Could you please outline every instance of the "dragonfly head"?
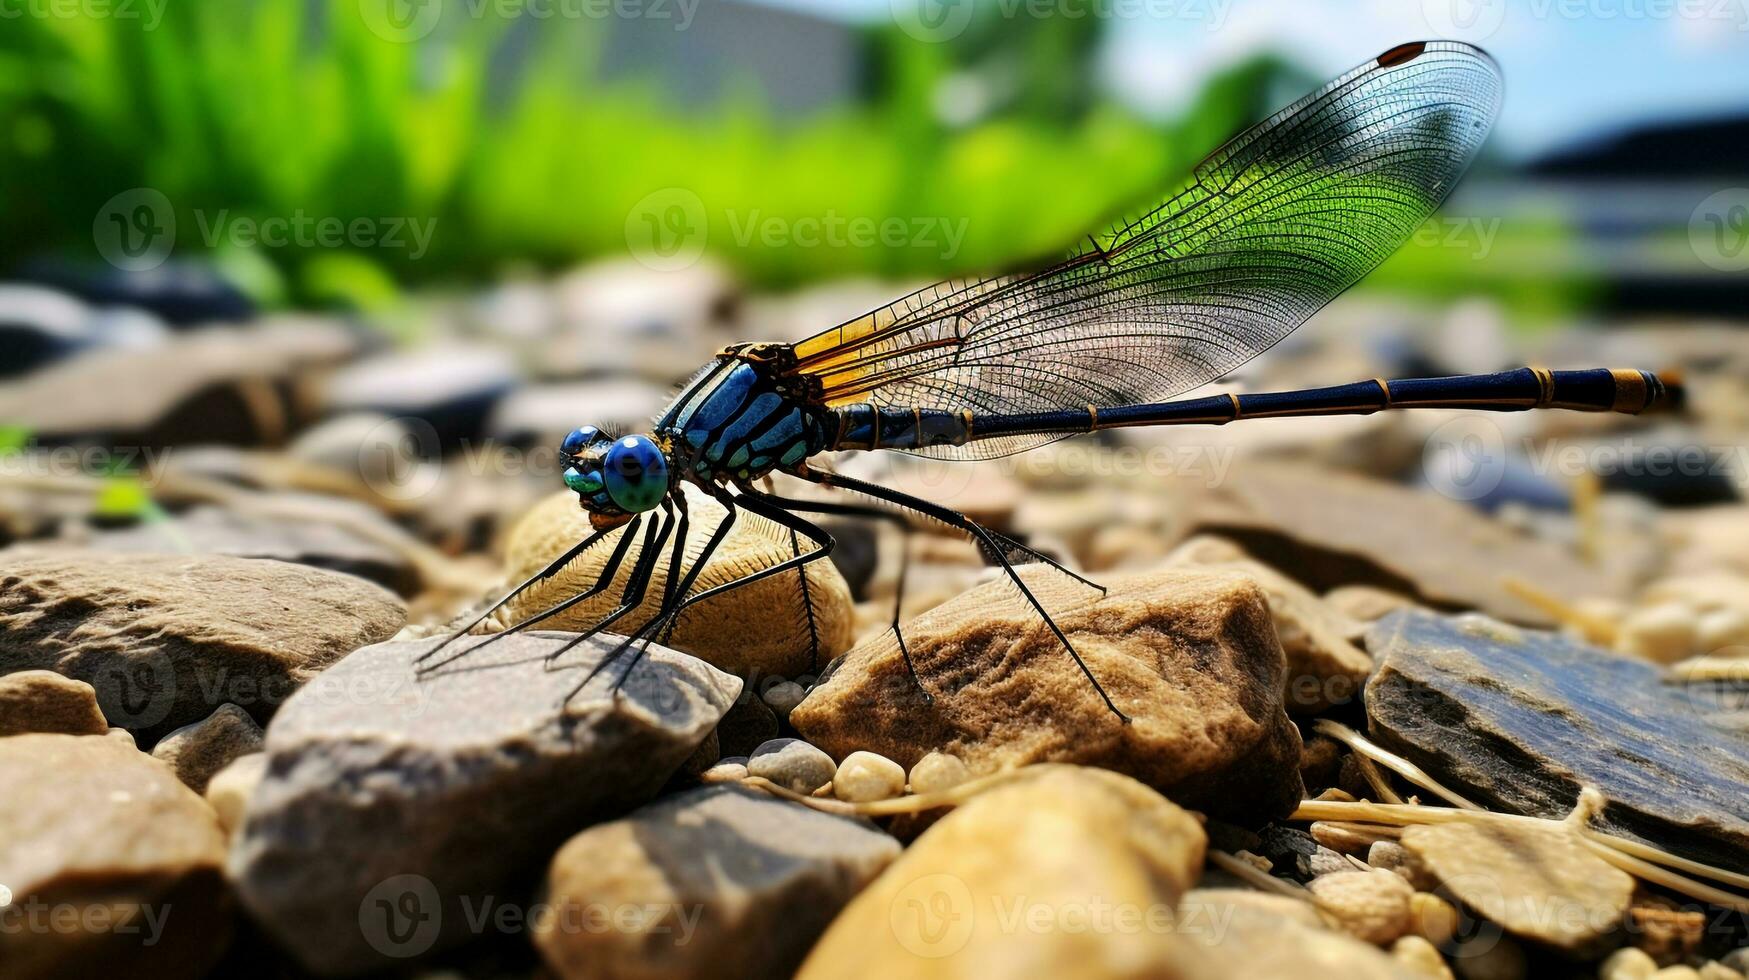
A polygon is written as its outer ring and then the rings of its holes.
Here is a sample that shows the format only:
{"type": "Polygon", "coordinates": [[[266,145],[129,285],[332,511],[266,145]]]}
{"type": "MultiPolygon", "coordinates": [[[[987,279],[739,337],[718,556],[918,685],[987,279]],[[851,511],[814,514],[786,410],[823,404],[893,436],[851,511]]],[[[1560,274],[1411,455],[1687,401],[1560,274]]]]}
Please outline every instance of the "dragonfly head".
{"type": "Polygon", "coordinates": [[[630,435],[615,439],[590,426],[583,426],[569,433],[560,447],[565,484],[578,494],[582,506],[592,514],[592,522],[599,526],[611,526],[634,514],[650,510],[658,506],[670,490],[670,469],[666,455],[656,442],[644,435],[630,435]]]}

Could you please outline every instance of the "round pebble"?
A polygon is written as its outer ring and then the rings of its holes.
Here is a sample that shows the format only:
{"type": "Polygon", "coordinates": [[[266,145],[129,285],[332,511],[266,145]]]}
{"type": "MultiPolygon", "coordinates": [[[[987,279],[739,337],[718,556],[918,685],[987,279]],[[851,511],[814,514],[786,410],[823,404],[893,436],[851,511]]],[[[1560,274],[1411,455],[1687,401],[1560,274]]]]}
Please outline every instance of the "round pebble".
{"type": "Polygon", "coordinates": [[[1701,980],[1743,980],[1744,975],[1740,972],[1717,961],[1708,961],[1699,968],[1698,972],[1701,980]]]}
{"type": "Polygon", "coordinates": [[[926,794],[944,791],[967,781],[971,778],[970,771],[958,757],[938,752],[929,752],[914,765],[909,775],[910,792],[917,794],[926,794]]]}
{"type": "Polygon", "coordinates": [[[1633,611],[1622,624],[1619,646],[1623,651],[1657,663],[1670,663],[1683,659],[1692,653],[1697,641],[1695,612],[1685,605],[1673,602],[1665,602],[1633,611]]]}
{"type": "Polygon", "coordinates": [[[826,753],[808,742],[790,738],[779,738],[762,743],[751,755],[746,767],[748,775],[763,778],[798,793],[810,794],[832,782],[837,768],[826,753]]]}
{"type": "Polygon", "coordinates": [[[1710,654],[1730,647],[1749,645],[1749,616],[1737,609],[1721,609],[1705,613],[1699,619],[1696,626],[1699,649],[1710,654]]]}
{"type": "Polygon", "coordinates": [[[832,781],[835,797],[850,802],[871,802],[890,798],[903,794],[906,783],[906,772],[895,762],[881,755],[866,751],[856,751],[847,756],[838,767],[832,781]]]}
{"type": "Polygon", "coordinates": [[[1392,958],[1411,971],[1427,977],[1448,980],[1452,975],[1435,946],[1427,940],[1417,935],[1406,935],[1399,938],[1391,947],[1392,958]]]}
{"type": "Polygon", "coordinates": [[[772,686],[764,692],[762,698],[780,720],[786,722],[791,712],[806,696],[806,690],[800,685],[793,682],[785,681],[772,686]]]}
{"type": "Polygon", "coordinates": [[[1321,908],[1332,915],[1344,930],[1361,940],[1382,946],[1390,944],[1409,930],[1412,889],[1402,878],[1390,872],[1375,869],[1370,871],[1351,871],[1331,873],[1315,878],[1308,886],[1321,908]]]}
{"type": "Polygon", "coordinates": [[[1450,941],[1461,924],[1461,915],[1452,904],[1437,895],[1425,892],[1416,892],[1410,899],[1410,931],[1437,946],[1443,947],[1450,941]]]}
{"type": "Polygon", "coordinates": [[[1599,980],[1649,980],[1658,970],[1657,965],[1650,955],[1644,951],[1635,947],[1627,947],[1614,951],[1600,965],[1597,973],[1599,980]]]}

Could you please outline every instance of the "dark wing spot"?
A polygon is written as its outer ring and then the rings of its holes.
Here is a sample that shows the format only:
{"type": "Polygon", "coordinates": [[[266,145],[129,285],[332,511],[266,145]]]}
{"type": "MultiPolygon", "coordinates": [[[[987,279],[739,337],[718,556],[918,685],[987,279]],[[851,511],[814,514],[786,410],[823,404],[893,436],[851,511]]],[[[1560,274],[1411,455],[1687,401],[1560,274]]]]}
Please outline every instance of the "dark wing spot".
{"type": "Polygon", "coordinates": [[[1411,42],[1396,46],[1379,55],[1377,59],[1378,67],[1387,68],[1406,63],[1421,55],[1425,50],[1427,42],[1411,42]]]}

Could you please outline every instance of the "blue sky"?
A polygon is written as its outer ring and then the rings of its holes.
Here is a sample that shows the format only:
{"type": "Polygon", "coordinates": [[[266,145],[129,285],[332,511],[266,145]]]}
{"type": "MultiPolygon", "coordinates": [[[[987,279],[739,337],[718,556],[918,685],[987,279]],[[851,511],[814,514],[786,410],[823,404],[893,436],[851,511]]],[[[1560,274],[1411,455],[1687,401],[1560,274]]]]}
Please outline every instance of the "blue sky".
{"type": "MultiPolygon", "coordinates": [[[[1021,17],[1035,3],[1061,9],[1104,11],[1107,43],[1100,72],[1112,91],[1146,110],[1170,113],[1190,97],[1206,74],[1265,49],[1285,53],[1316,73],[1333,75],[1397,43],[1410,39],[1448,37],[1480,43],[1500,59],[1507,77],[1507,101],[1496,135],[1498,148],[1512,155],[1532,154],[1651,120],[1670,120],[1730,113],[1749,114],[1749,0],[947,0],[991,5],[1021,17]]],[[[775,3],[863,22],[892,17],[893,8],[920,0],[767,0],[775,3]]]]}

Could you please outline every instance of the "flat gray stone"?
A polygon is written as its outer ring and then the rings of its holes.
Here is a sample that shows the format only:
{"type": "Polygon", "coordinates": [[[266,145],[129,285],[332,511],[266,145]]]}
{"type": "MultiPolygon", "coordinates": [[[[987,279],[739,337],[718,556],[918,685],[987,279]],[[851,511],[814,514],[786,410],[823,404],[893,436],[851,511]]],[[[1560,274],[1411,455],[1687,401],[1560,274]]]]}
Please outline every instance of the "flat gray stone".
{"type": "Polygon", "coordinates": [[[666,798],[623,819],[593,827],[572,838],[553,859],[544,896],[555,912],[533,938],[551,970],[561,978],[652,976],[690,978],[790,976],[840,909],[900,853],[898,841],[864,822],[829,815],[755,791],[717,785],[666,798]],[[568,914],[628,909],[649,910],[632,929],[567,928],[568,914]]]}
{"type": "Polygon", "coordinates": [[[171,730],[203,720],[224,703],[238,704],[263,724],[292,691],[318,671],[358,648],[393,636],[405,622],[405,606],[390,592],[357,577],[290,563],[212,555],[109,554],[79,550],[16,547],[0,554],[0,674],[42,668],[91,683],[108,724],[134,732],[143,748],[171,730]]]}
{"type": "Polygon", "coordinates": [[[412,661],[440,640],[384,642],[358,651],[316,678],[287,702],[267,732],[267,774],[251,797],[230,862],[231,875],[256,921],[312,970],[333,975],[381,968],[471,938],[469,913],[510,899],[569,834],[647,802],[714,727],[740,691],[741,681],[682,653],[652,646],[615,698],[606,679],[617,663],[567,701],[583,676],[620,638],[607,636],[567,653],[551,671],[542,659],[576,635],[540,631],[514,635],[416,681],[412,661]]]}
{"type": "Polygon", "coordinates": [[[1709,722],[1705,706],[1683,689],[1665,686],[1655,665],[1584,645],[1553,633],[1521,630],[1478,615],[1444,617],[1415,609],[1387,614],[1369,633],[1367,642],[1380,664],[1365,692],[1370,731],[1381,744],[1403,754],[1451,788],[1492,809],[1556,818],[1570,812],[1582,786],[1595,786],[1609,801],[1593,826],[1644,840],[1680,855],[1749,873],[1749,740],[1709,722]]]}

